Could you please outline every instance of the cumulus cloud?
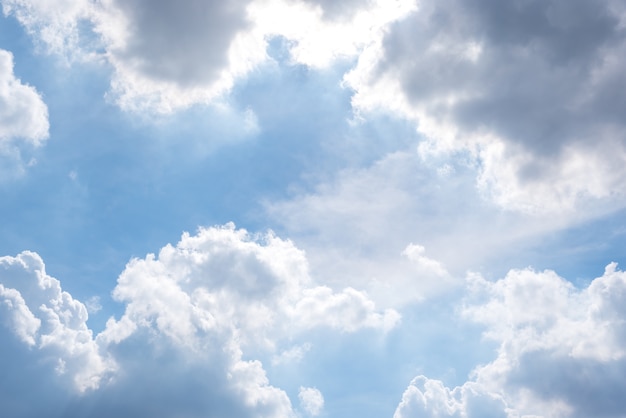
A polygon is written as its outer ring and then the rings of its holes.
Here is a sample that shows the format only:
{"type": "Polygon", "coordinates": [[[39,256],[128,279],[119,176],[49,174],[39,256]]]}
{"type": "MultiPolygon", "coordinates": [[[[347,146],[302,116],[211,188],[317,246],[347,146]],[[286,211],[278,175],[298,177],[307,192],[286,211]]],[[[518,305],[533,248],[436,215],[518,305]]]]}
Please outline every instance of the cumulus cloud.
{"type": "Polygon", "coordinates": [[[14,75],[13,56],[9,51],[0,49],[0,159],[3,167],[0,171],[3,177],[11,177],[20,174],[24,169],[27,163],[23,161],[24,154],[42,145],[48,137],[49,124],[48,119],[48,110],[40,95],[33,87],[23,83],[14,75]]]}
{"type": "Polygon", "coordinates": [[[429,379],[424,376],[417,376],[403,393],[402,399],[392,418],[427,418],[431,417],[470,418],[508,418],[504,401],[497,395],[486,392],[477,384],[469,382],[452,390],[448,389],[441,381],[429,379]]]}
{"type": "Polygon", "coordinates": [[[624,328],[624,297],[626,293],[626,273],[617,269],[616,263],[609,264],[602,276],[592,281],[587,288],[580,290],[550,271],[536,272],[530,270],[512,271],[503,280],[492,283],[476,277],[470,280],[477,296],[486,298],[485,303],[467,306],[465,313],[471,319],[487,326],[486,336],[500,343],[498,358],[493,362],[476,370],[477,380],[496,387],[506,387],[514,400],[532,413],[534,404],[545,404],[546,416],[556,416],[566,410],[568,416],[615,416],[626,407],[614,388],[622,386],[621,372],[608,372],[623,370],[626,365],[626,353],[623,348],[626,335],[624,328]]]}
{"type": "MultiPolygon", "coordinates": [[[[169,245],[163,248],[158,256],[150,255],[142,260],[136,259],[130,262],[120,277],[113,293],[114,298],[126,304],[126,313],[118,323],[146,324],[151,322],[164,334],[183,344],[192,346],[201,342],[203,333],[225,330],[237,331],[244,342],[259,344],[271,340],[285,332],[291,332],[283,327],[297,325],[296,329],[310,329],[321,325],[348,332],[365,327],[388,329],[394,326],[400,316],[394,311],[377,312],[373,303],[364,293],[351,288],[336,292],[327,287],[313,284],[304,253],[288,241],[284,241],[272,234],[260,236],[255,240],[244,230],[238,230],[231,224],[224,227],[201,229],[195,237],[186,233],[176,247],[169,245]]],[[[117,329],[118,325],[111,325],[112,339],[117,329]]],[[[106,330],[99,338],[109,338],[106,330]]]]}
{"type": "Polygon", "coordinates": [[[623,134],[623,119],[616,117],[625,104],[612,93],[623,88],[624,49],[626,45],[623,26],[623,6],[611,1],[511,1],[420,1],[419,10],[400,22],[394,24],[379,44],[370,46],[360,57],[358,65],[346,78],[347,84],[356,89],[353,105],[362,112],[383,108],[416,120],[418,128],[428,139],[421,147],[424,153],[470,150],[478,160],[481,171],[477,183],[489,197],[505,208],[534,212],[554,211],[573,208],[586,199],[624,198],[621,186],[626,178],[626,139],[623,134]]]}
{"type": "Polygon", "coordinates": [[[619,417],[626,407],[620,391],[624,384],[624,372],[626,365],[626,353],[623,348],[626,336],[624,302],[626,291],[626,273],[617,269],[616,263],[608,265],[603,275],[581,290],[551,271],[537,272],[531,269],[509,271],[505,278],[494,282],[488,281],[477,275],[472,275],[467,279],[471,290],[462,313],[466,318],[486,326],[484,336],[499,344],[496,359],[475,369],[472,380],[450,391],[442,382],[418,376],[406,390],[396,412],[396,417],[446,416],[455,417],[489,416],[485,411],[504,417],[531,416],[554,417],[619,417]]]}
{"type": "MultiPolygon", "coordinates": [[[[271,353],[292,337],[312,328],[323,327],[349,332],[362,328],[378,328],[384,331],[395,325],[399,317],[395,311],[378,312],[364,294],[353,289],[336,292],[322,286],[316,286],[309,275],[305,255],[290,242],[282,240],[270,233],[255,236],[229,225],[202,229],[195,235],[185,234],[176,246],[166,245],[158,254],[131,261],[120,276],[113,297],[126,305],[125,314],[118,320],[109,320],[106,329],[96,338],[100,345],[115,347],[124,352],[127,345],[144,344],[145,335],[154,335],[158,338],[148,351],[162,345],[201,370],[208,369],[227,393],[220,395],[228,398],[241,399],[252,416],[292,416],[291,404],[284,391],[271,386],[260,361],[246,359],[265,351],[271,353]]],[[[208,392],[215,382],[208,381],[202,385],[208,392]]]]}
{"type": "Polygon", "coordinates": [[[87,326],[87,309],[82,303],[72,298],[70,294],[62,290],[59,281],[46,274],[45,267],[40,257],[36,253],[24,252],[15,257],[0,257],[0,292],[6,325],[24,342],[42,352],[42,356],[54,362],[58,374],[68,376],[74,387],[80,391],[96,388],[105,377],[115,369],[115,365],[108,356],[102,354],[94,340],[91,331],[87,326]]]}
{"type": "MultiPolygon", "coordinates": [[[[189,416],[205,416],[207,410],[216,411],[215,416],[295,417],[290,398],[283,390],[271,385],[259,356],[264,353],[284,359],[301,359],[311,344],[290,348],[292,338],[319,327],[342,332],[353,332],[367,327],[387,331],[399,321],[399,314],[391,310],[379,312],[363,292],[351,288],[336,292],[327,287],[316,285],[309,275],[305,255],[290,242],[282,240],[271,233],[253,235],[229,225],[202,229],[195,235],[185,234],[177,245],[166,245],[158,254],[131,260],[120,276],[112,297],[126,306],[122,317],[109,319],[104,330],[95,337],[87,325],[88,309],[61,288],[60,282],[46,274],[43,262],[36,253],[24,252],[15,257],[0,257],[0,304],[4,323],[20,341],[34,348],[53,364],[57,374],[71,378],[65,401],[75,405],[70,409],[78,416],[85,410],[98,410],[97,417],[130,412],[160,416],[185,413],[189,416]],[[71,388],[83,393],[79,398],[73,397],[71,388]]],[[[312,389],[304,391],[303,407],[314,416],[323,406],[322,395],[312,389]]]]}

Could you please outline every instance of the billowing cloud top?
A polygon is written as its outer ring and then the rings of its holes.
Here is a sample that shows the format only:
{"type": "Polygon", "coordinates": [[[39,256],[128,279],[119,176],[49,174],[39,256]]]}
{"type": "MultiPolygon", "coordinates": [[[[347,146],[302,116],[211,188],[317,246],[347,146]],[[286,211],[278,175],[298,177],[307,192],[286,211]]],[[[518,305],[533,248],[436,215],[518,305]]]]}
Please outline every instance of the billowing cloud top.
{"type": "MultiPolygon", "coordinates": [[[[61,289],[60,282],[46,274],[43,261],[36,253],[25,252],[15,257],[0,258],[0,299],[5,324],[25,344],[40,351],[42,357],[53,364],[58,375],[68,377],[68,387],[81,392],[100,389],[84,396],[80,402],[98,405],[118,390],[133,390],[141,398],[163,391],[163,402],[178,402],[167,407],[178,411],[197,408],[193,416],[203,415],[211,396],[219,396],[226,409],[238,416],[288,417],[294,415],[290,400],[283,391],[270,385],[261,362],[243,358],[277,351],[298,334],[320,327],[345,332],[353,332],[363,328],[389,330],[398,323],[399,314],[391,310],[379,313],[365,293],[349,288],[336,292],[327,287],[314,285],[309,275],[305,255],[291,243],[269,234],[254,237],[230,224],[223,227],[201,229],[196,236],[185,234],[177,245],[164,247],[157,257],[149,255],[143,260],[133,259],[120,276],[112,295],[126,307],[119,320],[111,318],[103,331],[94,337],[86,322],[88,317],[86,306],[61,289]],[[199,379],[198,405],[184,405],[189,399],[176,398],[176,393],[167,393],[170,382],[140,383],[166,352],[172,363],[167,367],[169,378],[179,382],[199,379]],[[135,356],[140,352],[149,357],[139,360],[135,356]],[[224,393],[215,393],[214,385],[221,387],[224,393]]],[[[301,403],[309,415],[318,415],[323,406],[323,397],[317,389],[308,388],[300,392],[301,403]]],[[[129,408],[128,404],[110,407],[129,408]]]]}

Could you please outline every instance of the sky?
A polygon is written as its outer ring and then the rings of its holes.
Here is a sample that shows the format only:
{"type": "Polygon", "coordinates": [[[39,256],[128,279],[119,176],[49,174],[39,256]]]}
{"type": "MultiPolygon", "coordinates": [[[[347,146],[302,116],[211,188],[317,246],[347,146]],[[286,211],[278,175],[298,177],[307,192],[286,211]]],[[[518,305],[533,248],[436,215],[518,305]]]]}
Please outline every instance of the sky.
{"type": "Polygon", "coordinates": [[[0,0],[0,369],[0,415],[9,417],[302,418],[310,417],[417,418],[614,418],[626,416],[626,246],[626,4],[618,0],[178,0],[0,0]]]}

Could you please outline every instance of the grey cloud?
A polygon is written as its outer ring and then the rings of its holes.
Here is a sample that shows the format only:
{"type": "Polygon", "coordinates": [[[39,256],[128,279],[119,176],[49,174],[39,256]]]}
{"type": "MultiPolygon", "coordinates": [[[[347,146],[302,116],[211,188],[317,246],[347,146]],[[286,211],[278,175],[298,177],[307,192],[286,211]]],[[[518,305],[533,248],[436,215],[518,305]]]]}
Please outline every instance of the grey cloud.
{"type": "Polygon", "coordinates": [[[240,0],[227,2],[188,0],[175,2],[164,0],[153,1],[145,0],[133,0],[131,1],[116,1],[114,6],[123,12],[128,25],[129,32],[126,45],[120,50],[114,50],[115,54],[129,66],[147,76],[160,81],[173,82],[184,87],[189,87],[213,82],[228,64],[228,52],[230,44],[238,32],[246,29],[248,25],[245,15],[245,7],[249,1],[240,0]]]}
{"type": "Polygon", "coordinates": [[[97,391],[90,392],[69,402],[64,416],[69,418],[89,416],[94,418],[147,416],[161,418],[177,416],[191,418],[197,418],[209,416],[219,418],[235,417],[250,418],[257,416],[279,416],[275,413],[268,413],[278,405],[269,404],[260,408],[248,407],[227,378],[230,361],[221,349],[220,342],[215,340],[216,347],[208,350],[201,356],[190,356],[187,352],[182,352],[164,339],[143,330],[112,349],[120,364],[120,374],[109,384],[105,385],[97,391]],[[264,415],[260,412],[264,409],[269,412],[264,415]]]}
{"type": "Polygon", "coordinates": [[[530,352],[519,358],[519,362],[507,377],[507,386],[517,390],[530,388],[535,395],[543,401],[549,402],[556,400],[564,402],[572,408],[572,413],[568,416],[574,418],[599,417],[614,418],[623,417],[626,410],[626,401],[623,391],[626,373],[626,362],[622,360],[608,362],[585,358],[578,358],[557,355],[551,350],[530,352]]]}
{"type": "MultiPolygon", "coordinates": [[[[574,1],[520,1],[502,2],[487,0],[465,2],[449,1],[423,3],[420,11],[404,21],[395,25],[385,40],[385,61],[380,67],[381,72],[396,72],[410,101],[425,106],[435,117],[448,118],[468,131],[488,130],[537,152],[557,153],[563,145],[573,141],[592,140],[606,119],[604,111],[618,100],[606,93],[626,84],[623,77],[603,77],[601,72],[610,57],[623,51],[626,39],[624,30],[619,26],[619,19],[606,2],[574,1]],[[464,57],[463,43],[474,42],[481,51],[475,61],[464,57]],[[456,94],[461,98],[452,105],[438,105],[434,99],[446,94],[456,94]]],[[[612,118],[611,123],[624,123],[612,118]]]]}
{"type": "Polygon", "coordinates": [[[472,0],[460,3],[460,7],[476,19],[476,27],[483,31],[483,38],[496,45],[515,48],[520,47],[530,47],[533,52],[546,55],[547,59],[557,65],[573,61],[583,65],[590,59],[597,57],[600,48],[620,39],[619,19],[609,8],[609,3],[584,0],[522,1],[517,0],[504,2],[493,0],[472,0]]]}

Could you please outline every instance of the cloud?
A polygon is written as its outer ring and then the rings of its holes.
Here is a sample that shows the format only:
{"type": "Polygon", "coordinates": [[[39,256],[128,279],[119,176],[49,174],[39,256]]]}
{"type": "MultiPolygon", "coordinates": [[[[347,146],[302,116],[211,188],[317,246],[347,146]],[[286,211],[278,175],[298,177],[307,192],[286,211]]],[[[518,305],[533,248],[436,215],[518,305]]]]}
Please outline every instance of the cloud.
{"type": "Polygon", "coordinates": [[[269,60],[266,51],[269,38],[284,37],[292,43],[291,54],[295,62],[324,67],[339,56],[355,56],[386,25],[413,8],[411,1],[390,2],[362,0],[341,3],[316,0],[239,0],[226,3],[217,1],[200,2],[188,0],[178,2],[134,0],[129,2],[113,0],[95,3],[82,0],[57,0],[45,3],[28,0],[2,0],[4,14],[15,16],[31,35],[51,52],[62,55],[72,61],[79,59],[94,59],[106,62],[113,68],[109,97],[126,110],[166,113],[196,104],[216,103],[240,79],[269,60]]]}
{"type": "Polygon", "coordinates": [[[52,0],[44,2],[29,0],[1,0],[2,9],[5,16],[13,15],[22,24],[37,43],[38,47],[47,51],[65,56],[79,58],[82,51],[80,47],[81,24],[87,20],[90,12],[90,2],[86,0],[52,0]]]}
{"type": "Polygon", "coordinates": [[[23,155],[42,145],[48,137],[49,124],[48,119],[48,110],[40,95],[33,87],[22,83],[15,75],[13,71],[13,55],[8,51],[0,49],[0,162],[3,167],[0,172],[4,178],[13,177],[22,173],[27,165],[23,160],[23,155]]]}
{"type": "Polygon", "coordinates": [[[107,356],[103,355],[92,337],[92,332],[87,326],[87,309],[82,303],[72,298],[70,294],[62,290],[59,281],[47,275],[42,259],[36,253],[24,252],[15,257],[0,257],[0,292],[7,325],[23,342],[41,351],[43,357],[55,363],[56,372],[69,378],[72,385],[79,391],[97,388],[102,380],[115,369],[115,364],[107,356]]]}
{"type": "Polygon", "coordinates": [[[425,154],[468,150],[478,159],[481,169],[477,183],[486,195],[504,208],[540,213],[574,208],[588,200],[617,199],[622,206],[624,201],[621,185],[626,178],[626,153],[623,120],[616,116],[625,103],[610,92],[623,88],[624,48],[626,44],[623,27],[623,7],[612,1],[542,1],[514,2],[448,0],[441,2],[420,2],[418,11],[392,26],[383,39],[360,55],[357,67],[346,76],[346,83],[356,90],[352,105],[363,112],[385,109],[415,120],[419,129],[428,139],[421,147],[425,154]]]}
{"type": "Polygon", "coordinates": [[[322,394],[317,388],[312,388],[300,387],[298,395],[302,409],[310,416],[316,416],[320,414],[323,409],[324,405],[324,399],[322,394]]]}
{"type": "Polygon", "coordinates": [[[272,357],[272,365],[278,365],[285,364],[296,363],[302,360],[307,352],[311,349],[311,343],[305,343],[305,344],[292,347],[281,352],[279,354],[272,357]]]}
{"type": "Polygon", "coordinates": [[[106,2],[94,9],[92,20],[95,32],[100,36],[106,50],[106,58],[115,68],[111,95],[124,109],[150,109],[162,112],[167,112],[196,103],[206,103],[216,98],[231,87],[235,77],[246,73],[266,58],[264,39],[251,32],[252,23],[246,15],[246,8],[250,2],[241,0],[227,3],[216,1],[201,2],[189,1],[173,3],[165,1],[106,2]]]}
{"type": "MultiPolygon", "coordinates": [[[[305,338],[308,331],[321,328],[347,333],[366,328],[385,331],[396,325],[400,315],[391,309],[380,313],[364,293],[350,288],[337,292],[316,284],[309,275],[305,255],[290,242],[282,240],[271,233],[255,235],[230,225],[200,229],[196,235],[184,234],[177,246],[167,245],[158,254],[131,260],[119,277],[112,296],[125,307],[120,319],[110,318],[104,330],[94,337],[87,324],[88,308],[62,289],[59,281],[47,275],[43,261],[36,253],[24,252],[15,257],[0,257],[0,304],[5,324],[20,341],[36,350],[33,355],[53,365],[55,375],[69,378],[56,404],[68,404],[65,416],[84,416],[85,411],[97,411],[89,416],[136,413],[163,416],[185,413],[189,416],[205,416],[207,410],[215,411],[215,416],[295,417],[289,397],[283,390],[271,385],[259,357],[303,358],[311,343],[294,348],[292,342],[295,337],[305,338]]],[[[302,406],[315,415],[323,404],[323,398],[308,389],[302,406]]]]}
{"type": "Polygon", "coordinates": [[[623,348],[626,336],[624,325],[624,298],[626,294],[626,273],[618,270],[614,262],[606,267],[604,274],[590,283],[588,287],[580,290],[550,271],[514,270],[497,283],[489,283],[478,277],[471,279],[476,295],[487,298],[486,303],[468,306],[464,313],[471,319],[487,326],[486,336],[500,343],[498,358],[493,362],[476,370],[477,379],[496,387],[506,387],[523,409],[531,409],[534,402],[551,405],[545,415],[556,415],[559,409],[571,410],[568,416],[613,416],[626,407],[613,388],[624,385],[620,373],[608,372],[623,370],[626,365],[626,353],[623,348]]]}
{"type": "Polygon", "coordinates": [[[598,213],[592,212],[549,215],[538,217],[518,212],[506,211],[484,200],[475,186],[477,169],[464,154],[447,157],[426,157],[412,147],[388,153],[370,163],[344,169],[328,180],[324,178],[309,189],[297,190],[290,198],[266,203],[265,208],[271,220],[285,230],[306,251],[313,273],[329,278],[327,284],[339,288],[347,286],[366,289],[371,298],[380,306],[398,307],[432,298],[461,289],[467,269],[482,271],[488,267],[493,274],[503,274],[515,265],[528,265],[533,245],[550,231],[558,231],[598,213]]]}
{"type": "Polygon", "coordinates": [[[441,381],[429,379],[424,376],[417,376],[403,393],[402,399],[392,418],[424,418],[435,417],[466,418],[507,418],[506,405],[501,398],[496,395],[486,393],[475,383],[467,383],[452,390],[448,389],[441,381]]]}
{"type": "MultiPolygon", "coordinates": [[[[377,312],[373,303],[364,293],[351,288],[336,292],[327,287],[314,284],[308,272],[308,266],[304,254],[290,242],[281,240],[271,233],[255,239],[244,230],[237,230],[231,223],[223,227],[200,229],[197,235],[184,234],[176,247],[169,245],[163,248],[157,257],[149,254],[144,260],[132,260],[121,275],[113,294],[115,299],[126,304],[126,312],[118,324],[131,323],[136,325],[151,323],[163,334],[184,345],[195,347],[202,342],[202,334],[227,330],[239,332],[242,342],[256,345],[271,341],[287,332],[324,326],[348,332],[367,327],[386,329],[392,328],[399,318],[395,311],[377,312]],[[289,330],[284,328],[289,323],[289,330]]],[[[118,340],[114,336],[118,326],[113,325],[98,338],[118,340]]]]}
{"type": "Polygon", "coordinates": [[[485,326],[484,336],[499,345],[496,358],[492,361],[476,368],[472,373],[472,379],[453,390],[448,389],[442,382],[419,376],[408,387],[396,412],[396,417],[445,416],[484,416],[485,410],[502,417],[532,416],[555,417],[618,417],[626,406],[620,392],[625,383],[626,353],[623,348],[626,338],[624,300],[626,296],[626,273],[617,269],[616,263],[607,265],[604,275],[595,279],[586,288],[578,289],[552,271],[537,272],[531,269],[512,270],[501,280],[490,282],[477,275],[470,275],[468,281],[470,292],[462,311],[465,318],[485,326]]]}

